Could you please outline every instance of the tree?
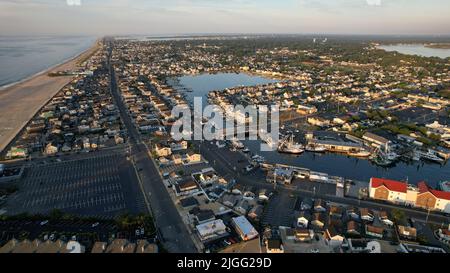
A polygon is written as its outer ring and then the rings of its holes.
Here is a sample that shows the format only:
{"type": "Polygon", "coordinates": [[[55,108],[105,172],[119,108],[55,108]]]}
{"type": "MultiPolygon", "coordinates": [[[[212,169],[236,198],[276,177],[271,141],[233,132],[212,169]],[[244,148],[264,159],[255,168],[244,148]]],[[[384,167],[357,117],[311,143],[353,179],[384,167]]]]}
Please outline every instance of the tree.
{"type": "Polygon", "coordinates": [[[405,221],[406,217],[404,211],[403,211],[399,209],[393,209],[391,212],[393,218],[396,223],[401,223],[405,221]]]}

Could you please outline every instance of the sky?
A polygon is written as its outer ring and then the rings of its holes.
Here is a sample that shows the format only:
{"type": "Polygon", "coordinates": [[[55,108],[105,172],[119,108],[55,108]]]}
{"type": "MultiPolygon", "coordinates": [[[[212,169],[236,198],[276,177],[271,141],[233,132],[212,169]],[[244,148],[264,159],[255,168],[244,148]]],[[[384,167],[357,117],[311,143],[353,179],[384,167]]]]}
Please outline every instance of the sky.
{"type": "Polygon", "coordinates": [[[0,35],[60,34],[69,35],[157,35],[180,34],[238,33],[343,34],[363,34],[450,35],[450,0],[444,0],[0,0],[0,35]]]}

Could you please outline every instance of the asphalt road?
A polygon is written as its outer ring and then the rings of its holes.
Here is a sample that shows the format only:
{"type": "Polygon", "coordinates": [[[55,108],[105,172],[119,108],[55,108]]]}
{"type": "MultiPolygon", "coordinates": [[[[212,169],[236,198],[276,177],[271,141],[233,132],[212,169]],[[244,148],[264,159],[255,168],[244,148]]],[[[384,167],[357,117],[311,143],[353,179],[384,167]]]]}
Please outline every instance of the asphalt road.
{"type": "Polygon", "coordinates": [[[159,231],[159,238],[169,252],[178,253],[194,253],[198,252],[189,233],[187,228],[181,218],[166,188],[145,144],[141,142],[139,133],[133,123],[125,105],[122,100],[118,89],[114,70],[109,63],[111,80],[111,91],[118,107],[123,121],[128,131],[130,142],[130,154],[133,158],[142,181],[141,188],[148,201],[149,209],[155,221],[156,226],[159,231]]]}

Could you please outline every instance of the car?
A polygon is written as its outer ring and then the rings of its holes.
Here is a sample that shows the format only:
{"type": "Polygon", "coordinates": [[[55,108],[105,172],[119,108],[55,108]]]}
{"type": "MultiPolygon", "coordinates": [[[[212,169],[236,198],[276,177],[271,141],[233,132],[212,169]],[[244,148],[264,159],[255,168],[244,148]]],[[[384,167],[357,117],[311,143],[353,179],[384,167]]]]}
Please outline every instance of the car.
{"type": "Polygon", "coordinates": [[[42,226],[43,226],[49,223],[49,221],[47,220],[43,221],[39,224],[42,226]]]}
{"type": "Polygon", "coordinates": [[[319,249],[312,249],[311,248],[310,253],[319,253],[320,252],[319,249]]]}
{"type": "Polygon", "coordinates": [[[230,246],[232,243],[230,241],[226,240],[222,241],[227,245],[230,246]]]}
{"type": "Polygon", "coordinates": [[[99,224],[99,222],[97,222],[93,224],[92,225],[91,227],[93,228],[98,226],[99,224]]]}

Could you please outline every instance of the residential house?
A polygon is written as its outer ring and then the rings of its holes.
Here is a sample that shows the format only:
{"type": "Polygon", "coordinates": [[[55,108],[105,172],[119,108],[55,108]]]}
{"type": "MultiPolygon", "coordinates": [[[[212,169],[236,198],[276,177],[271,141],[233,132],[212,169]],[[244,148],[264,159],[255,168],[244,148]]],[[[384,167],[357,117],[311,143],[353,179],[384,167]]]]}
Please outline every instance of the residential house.
{"type": "Polygon", "coordinates": [[[266,252],[272,254],[284,253],[284,248],[282,243],[280,239],[276,239],[272,238],[271,239],[267,239],[266,244],[266,252]]]}
{"type": "Polygon", "coordinates": [[[367,224],[365,227],[365,229],[366,235],[382,239],[384,235],[384,228],[380,227],[378,227],[371,225],[367,224]]]}
{"type": "Polygon", "coordinates": [[[325,212],[326,210],[326,202],[321,199],[316,199],[314,202],[314,211],[317,212],[325,212]]]}
{"type": "Polygon", "coordinates": [[[369,222],[373,222],[374,220],[374,213],[370,210],[367,208],[360,208],[360,216],[361,220],[363,220],[369,222]]]}
{"type": "Polygon", "coordinates": [[[297,218],[297,226],[298,228],[302,228],[304,229],[308,228],[308,227],[311,217],[310,213],[306,211],[301,211],[297,218]]]}
{"type": "Polygon", "coordinates": [[[358,223],[354,221],[348,221],[347,224],[346,234],[349,236],[355,237],[359,237],[361,234],[361,225],[358,223]]]}
{"type": "Polygon", "coordinates": [[[399,225],[398,228],[397,226],[399,236],[403,239],[410,240],[416,240],[417,238],[417,232],[416,228],[399,225]]]}
{"type": "Polygon", "coordinates": [[[314,227],[321,229],[324,227],[326,220],[326,218],[324,214],[322,213],[317,213],[319,212],[315,213],[314,212],[311,223],[314,227]]]}

